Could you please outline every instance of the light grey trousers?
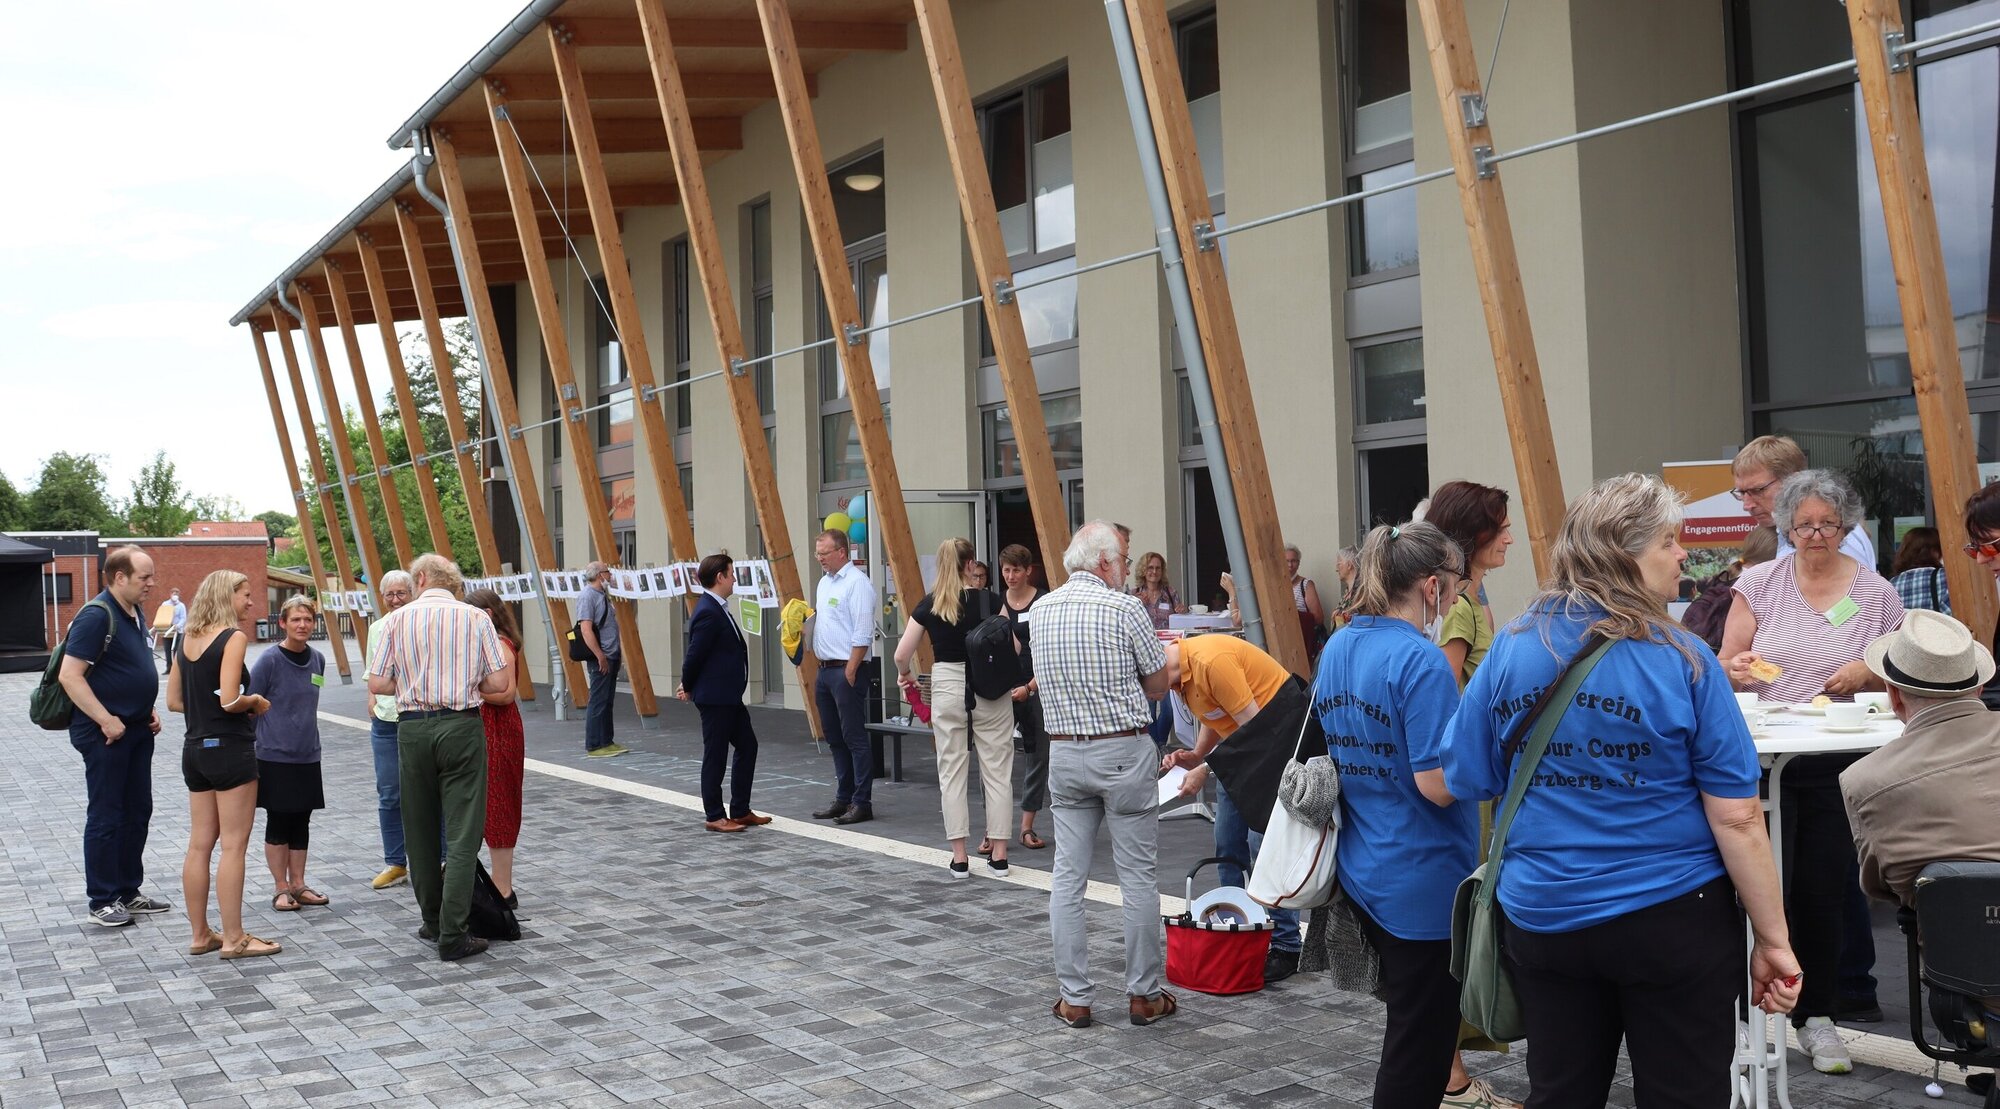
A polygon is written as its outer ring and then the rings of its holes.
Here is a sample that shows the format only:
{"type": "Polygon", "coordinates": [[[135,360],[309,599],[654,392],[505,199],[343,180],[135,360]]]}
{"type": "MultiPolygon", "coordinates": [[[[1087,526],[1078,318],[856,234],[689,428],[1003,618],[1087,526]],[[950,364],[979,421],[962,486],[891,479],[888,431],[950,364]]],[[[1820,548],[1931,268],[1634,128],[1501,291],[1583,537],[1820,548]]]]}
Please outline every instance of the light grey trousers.
{"type": "Polygon", "coordinates": [[[1164,966],[1161,905],[1156,876],[1158,751],[1148,735],[1085,742],[1049,740],[1049,790],[1054,823],[1055,849],[1050,915],[1055,968],[1062,999],[1073,1005],[1090,1006],[1094,989],[1089,970],[1084,898],[1100,827],[1107,823],[1122,897],[1127,994],[1149,998],[1160,991],[1164,966]]]}

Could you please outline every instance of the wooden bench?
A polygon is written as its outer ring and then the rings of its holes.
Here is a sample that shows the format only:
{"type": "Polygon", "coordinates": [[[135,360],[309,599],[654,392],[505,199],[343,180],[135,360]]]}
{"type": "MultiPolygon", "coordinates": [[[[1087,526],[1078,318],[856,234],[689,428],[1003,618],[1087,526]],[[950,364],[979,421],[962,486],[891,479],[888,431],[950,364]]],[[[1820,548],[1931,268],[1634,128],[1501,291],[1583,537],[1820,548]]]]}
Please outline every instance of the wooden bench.
{"type": "Polygon", "coordinates": [[[874,744],[874,756],[879,767],[884,744],[888,745],[890,758],[890,781],[899,783],[904,781],[902,744],[905,736],[932,736],[932,728],[926,724],[906,724],[883,721],[868,724],[867,729],[874,744]]]}

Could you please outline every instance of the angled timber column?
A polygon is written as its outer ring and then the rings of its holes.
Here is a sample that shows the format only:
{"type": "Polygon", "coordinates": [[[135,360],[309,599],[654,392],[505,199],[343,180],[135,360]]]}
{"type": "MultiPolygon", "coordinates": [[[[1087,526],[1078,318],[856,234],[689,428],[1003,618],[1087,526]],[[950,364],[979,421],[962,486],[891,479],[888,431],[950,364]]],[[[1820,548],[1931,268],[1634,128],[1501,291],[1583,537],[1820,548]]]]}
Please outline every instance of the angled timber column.
{"type": "MultiPolygon", "coordinates": [[[[316,530],[311,521],[305,494],[299,483],[299,469],[284,418],[283,410],[267,346],[253,323],[249,329],[270,406],[274,426],[300,526],[301,541],[306,548],[313,577],[315,594],[322,592],[327,579],[317,543],[316,530]]],[[[337,618],[329,628],[328,645],[343,681],[351,681],[351,670],[345,647],[344,637],[338,634],[337,618]]]]}
{"type": "MultiPolygon", "coordinates": [[[[1847,0],[1847,10],[1911,365],[1912,383],[1940,530],[1948,552],[1969,541],[1961,508],[1981,488],[1958,344],[1915,91],[1915,68],[1910,55],[1897,56],[1908,67],[1896,72],[1886,43],[1889,34],[1905,37],[1901,11],[1895,0],[1847,0]]],[[[1986,572],[1964,557],[1944,561],[1955,614],[1983,640],[1995,621],[1995,596],[1986,572]]]]}
{"type": "MultiPolygon", "coordinates": [[[[502,118],[505,101],[489,81],[483,88],[545,348],[548,368],[562,415],[561,423],[578,477],[579,496],[598,559],[616,564],[618,552],[597,461],[597,446],[582,409],[581,396],[571,365],[568,337],[536,214],[527,161],[508,120],[502,118]]],[[[657,707],[633,600],[612,598],[620,623],[620,645],[627,662],[636,708],[644,716],[656,715],[657,707]]]]}
{"type": "Polygon", "coordinates": [[[366,587],[376,593],[376,612],[384,611],[378,592],[384,568],[381,564],[379,546],[372,528],[367,505],[361,494],[361,482],[322,337],[323,319],[318,312],[316,297],[304,282],[294,282],[294,298],[304,318],[303,335],[326,402],[324,417],[340,471],[351,476],[355,517],[353,522],[361,549],[359,557],[368,579],[366,587]]]}
{"type": "Polygon", "coordinates": [[[1174,219],[1236,499],[1268,649],[1289,671],[1310,674],[1304,639],[1297,621],[1289,618],[1294,608],[1269,470],[1220,250],[1210,241],[1205,249],[1194,233],[1196,227],[1214,225],[1198,156],[1184,86],[1162,0],[1124,0],[1174,219]]]}
{"type": "Polygon", "coordinates": [[[1041,551],[1041,561],[1054,580],[1069,538],[1069,529],[1041,406],[1039,385],[1033,368],[1016,296],[1000,299],[999,288],[1011,288],[1014,280],[997,216],[997,210],[948,0],[916,0],[916,12],[974,264],[1021,459],[1026,486],[1041,551]]]}
{"type": "MultiPolygon", "coordinates": [[[[293,321],[289,314],[274,307],[270,313],[281,354],[289,375],[295,411],[305,443],[317,488],[322,517],[334,556],[338,585],[343,590],[356,588],[360,581],[354,571],[334,500],[329,490],[336,487],[330,482],[324,457],[320,448],[290,331],[293,321]]],[[[365,647],[367,622],[360,612],[350,612],[349,616],[358,641],[365,647]]],[[[337,619],[328,625],[329,639],[337,637],[337,619]]],[[[315,585],[323,588],[323,577],[315,585]]]]}
{"type": "MultiPolygon", "coordinates": [[[[674,452],[674,438],[666,423],[665,406],[652,400],[658,386],[623,244],[616,209],[603,164],[583,75],[570,34],[554,22],[545,28],[554,59],[563,107],[575,145],[577,166],[583,185],[612,313],[637,398],[644,449],[667,522],[671,552],[680,561],[698,562],[700,558],[674,452]]],[[[685,603],[691,612],[698,598],[690,592],[685,603]]]]}
{"type": "Polygon", "coordinates": [[[1497,167],[1484,163],[1476,149],[1493,150],[1476,59],[1461,0],[1418,0],[1444,131],[1455,170],[1474,268],[1487,326],[1538,580],[1550,573],[1549,550],[1561,525],[1565,503],[1551,426],[1506,202],[1497,167]]]}
{"type": "MultiPolygon", "coordinates": [[[[363,231],[357,237],[357,247],[372,313],[375,317],[415,474],[417,486],[431,540],[431,550],[450,559],[453,554],[441,502],[427,455],[428,449],[406,366],[402,358],[393,309],[388,296],[381,265],[370,235],[363,231]]],[[[499,572],[495,569],[485,571],[490,574],[499,572]]]]}
{"type": "MultiPolygon", "coordinates": [[[[694,261],[721,365],[732,368],[747,355],[690,113],[662,0],[636,0],[650,66],[666,129],[694,261]]],[[[765,437],[754,380],[748,373],[724,374],[755,507],[775,585],[783,599],[803,599],[802,584],[768,442],[765,437]]],[[[803,650],[799,672],[805,707],[814,737],[822,735],[813,691],[819,662],[811,650],[803,650]]]]}
{"type": "MultiPolygon", "coordinates": [[[[539,566],[549,571],[560,570],[525,436],[518,431],[520,420],[513,382],[499,332],[455,149],[446,133],[436,135],[435,150],[441,185],[458,235],[467,308],[481,334],[480,341],[486,363],[482,368],[492,391],[488,399],[489,434],[506,452],[508,474],[521,507],[521,527],[525,530],[539,566]]],[[[572,661],[560,643],[550,645],[550,650],[563,666],[572,703],[580,708],[587,704],[588,690],[580,662],[572,661]]],[[[572,626],[568,602],[548,595],[542,583],[535,582],[559,637],[572,626]]],[[[398,211],[407,249],[413,243],[420,248],[412,258],[413,273],[421,269],[421,242],[409,214],[398,211]]],[[[443,333],[427,320],[427,328],[432,329],[434,355],[444,353],[443,333]]],[[[435,298],[431,298],[430,320],[436,317],[435,298]]],[[[428,276],[420,280],[420,287],[428,288],[428,276]]],[[[456,434],[464,434],[462,418],[456,434]]]]}
{"type": "MultiPolygon", "coordinates": [[[[483,495],[484,486],[478,460],[485,451],[475,454],[456,383],[455,367],[448,348],[427,262],[421,230],[405,201],[395,202],[396,221],[429,349],[443,414],[482,563],[487,575],[499,574],[502,568],[498,547],[483,495]]],[[[502,429],[489,429],[489,434],[496,434],[502,429]]]]}
{"type": "Polygon", "coordinates": [[[414,561],[415,554],[394,479],[362,357],[348,290],[338,267],[326,262],[322,268],[328,284],[328,292],[357,393],[358,411],[374,464],[374,474],[385,509],[385,514],[400,565],[406,567],[414,561]]]}
{"type": "MultiPolygon", "coordinates": [[[[839,225],[787,0],[756,0],[766,45],[830,321],[836,336],[867,324],[861,317],[839,225]]],[[[925,591],[908,519],[907,510],[866,340],[836,342],[852,406],[870,485],[871,528],[879,524],[887,557],[906,615],[925,591]]]]}

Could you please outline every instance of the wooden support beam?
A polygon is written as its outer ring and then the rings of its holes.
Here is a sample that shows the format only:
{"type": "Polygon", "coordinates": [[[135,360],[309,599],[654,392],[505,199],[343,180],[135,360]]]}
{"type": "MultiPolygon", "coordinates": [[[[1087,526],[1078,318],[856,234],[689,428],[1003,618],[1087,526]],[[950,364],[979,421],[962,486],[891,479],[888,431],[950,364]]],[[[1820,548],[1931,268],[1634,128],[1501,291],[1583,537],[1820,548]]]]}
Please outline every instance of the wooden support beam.
{"type": "MultiPolygon", "coordinates": [[[[490,135],[476,136],[469,127],[461,127],[451,137],[463,157],[496,157],[500,141],[520,152],[514,133],[534,156],[559,156],[565,148],[564,126],[560,120],[516,119],[511,127],[505,122],[490,135]]],[[[667,152],[667,139],[657,120],[628,118],[605,120],[598,125],[601,154],[650,154],[667,152]]],[[[742,150],[742,120],[734,116],[697,117],[693,122],[698,140],[705,150],[742,150]]]]}
{"type": "Polygon", "coordinates": [[[392,383],[430,538],[430,550],[449,558],[454,557],[446,519],[427,454],[429,450],[423,426],[402,354],[393,311],[389,306],[381,263],[371,237],[364,233],[357,243],[366,289],[375,317],[392,383]]]}
{"type": "MultiPolygon", "coordinates": [[[[507,474],[521,509],[519,522],[543,570],[560,570],[525,435],[510,434],[521,423],[513,383],[489,293],[489,279],[477,242],[469,238],[470,229],[461,219],[465,191],[456,150],[447,139],[434,143],[440,184],[454,223],[459,225],[459,244],[464,260],[463,282],[474,302],[469,307],[482,351],[488,421],[499,425],[487,428],[505,450],[507,474]]],[[[550,644],[550,651],[563,667],[572,703],[580,708],[587,704],[587,687],[580,662],[570,660],[562,642],[550,644]]],[[[555,634],[564,635],[572,625],[568,602],[542,594],[555,634]]],[[[444,345],[441,330],[435,340],[438,350],[444,345]]]]}
{"type": "MultiPolygon", "coordinates": [[[[778,98],[832,330],[836,336],[868,323],[862,318],[827,176],[823,153],[804,81],[804,71],[787,0],[756,0],[767,53],[779,94],[778,98]]],[[[835,343],[846,381],[870,486],[870,527],[878,529],[906,616],[925,591],[908,519],[907,509],[866,341],[835,343]]]]}
{"type": "MultiPolygon", "coordinates": [[[[728,368],[747,356],[703,167],[677,65],[663,0],[636,0],[664,124],[670,136],[671,154],[682,193],[691,251],[721,365],[728,368]]],[[[731,372],[724,375],[759,526],[775,585],[783,600],[805,599],[769,444],[766,440],[753,376],[747,372],[731,372]]],[[[816,738],[823,735],[813,694],[818,661],[810,650],[804,650],[798,672],[811,731],[816,738]]]]}
{"type": "MultiPolygon", "coordinates": [[[[506,101],[488,85],[483,88],[504,175],[511,196],[522,249],[528,264],[528,278],[545,349],[549,372],[563,417],[561,425],[569,446],[568,456],[578,475],[577,493],[598,559],[617,565],[618,551],[602,484],[591,421],[582,416],[582,398],[571,366],[569,343],[555,284],[536,232],[535,212],[527,161],[506,130],[508,124],[499,114],[506,101]]],[[[620,643],[628,668],[636,708],[642,716],[657,715],[657,705],[633,601],[614,597],[612,603],[620,621],[620,643]]]]}
{"type": "MultiPolygon", "coordinates": [[[[620,210],[638,207],[669,206],[680,203],[678,190],[673,183],[644,182],[612,186],[611,192],[616,205],[620,210]]],[[[512,217],[506,191],[502,189],[470,190],[466,199],[472,216],[497,215],[512,217]]],[[[443,221],[444,217],[426,205],[414,208],[414,217],[427,227],[443,221]]],[[[546,79],[553,89],[555,79],[551,76],[546,79]]],[[[594,92],[595,99],[606,99],[594,92]]]]}
{"type": "Polygon", "coordinates": [[[1475,155],[1475,147],[1494,148],[1482,111],[1478,126],[1467,126],[1466,97],[1485,102],[1462,0],[1418,0],[1444,131],[1454,168],[1520,489],[1521,511],[1529,534],[1538,580],[1548,578],[1550,550],[1566,508],[1553,435],[1504,192],[1498,170],[1475,155]]]}
{"type": "MultiPolygon", "coordinates": [[[[314,423],[297,356],[291,337],[292,317],[280,308],[273,307],[270,313],[282,357],[288,372],[293,394],[294,409],[308,452],[324,524],[334,557],[338,588],[353,591],[361,585],[348,554],[346,537],[331,489],[337,486],[330,480],[314,423]]],[[[350,612],[349,617],[357,640],[365,651],[367,620],[360,612],[350,612]]],[[[337,617],[327,624],[330,639],[339,634],[337,617]]],[[[323,589],[325,578],[321,577],[314,585],[323,589]]]]}
{"type": "Polygon", "coordinates": [[[1069,536],[1068,515],[1064,507],[1017,296],[1002,302],[997,293],[1001,281],[1011,288],[1014,278],[997,216],[996,205],[948,0],[916,0],[916,14],[980,289],[1020,456],[1043,566],[1056,583],[1069,536]]]}
{"type": "MultiPolygon", "coordinates": [[[[1916,96],[1916,73],[1912,57],[1900,59],[1909,67],[1895,72],[1886,36],[1906,37],[1900,6],[1893,0],[1847,0],[1846,6],[1908,350],[1914,394],[1938,524],[1946,552],[1955,552],[1971,539],[1964,525],[1963,506],[1981,487],[1956,330],[1916,96]]],[[[1983,641],[1995,623],[1996,596],[1989,574],[1965,557],[1947,557],[1945,566],[1954,614],[1983,641]]]]}
{"type": "MultiPolygon", "coordinates": [[[[907,49],[907,24],[897,21],[801,21],[793,25],[796,49],[895,52],[907,49]]],[[[765,48],[764,31],[755,20],[718,18],[676,18],[673,33],[677,45],[683,48],[765,48]]],[[[646,46],[641,24],[619,17],[564,17],[554,20],[568,29],[580,46],[646,46]]]]}
{"type": "MultiPolygon", "coordinates": [[[[357,394],[358,412],[374,465],[373,473],[382,501],[399,565],[407,568],[414,560],[415,554],[393,473],[389,471],[390,462],[364,365],[348,289],[341,271],[331,265],[323,265],[330,299],[357,394]]],[[[370,584],[379,590],[379,578],[370,584]]]]}
{"type": "MultiPolygon", "coordinates": [[[[318,546],[317,531],[312,522],[306,498],[300,483],[300,472],[289,435],[266,342],[253,325],[250,332],[266,392],[288,482],[292,491],[300,532],[301,543],[305,546],[313,578],[315,595],[323,592],[327,578],[318,546]]],[[[343,636],[338,633],[337,616],[328,625],[328,645],[339,673],[344,680],[351,680],[352,674],[343,636]]],[[[330,526],[334,518],[328,517],[330,526]]]]}
{"type": "Polygon", "coordinates": [[[1262,621],[1266,649],[1293,673],[1310,676],[1307,651],[1294,611],[1281,531],[1261,433],[1220,250],[1200,248],[1192,229],[1214,222],[1198,157],[1182,76],[1162,0],[1124,0],[1174,219],[1213,395],[1262,621]]]}
{"type": "MultiPolygon", "coordinates": [[[[689,71],[683,67],[681,75],[686,96],[690,101],[770,99],[775,96],[775,85],[767,73],[705,70],[689,71]]],[[[590,75],[592,97],[596,101],[651,101],[656,95],[653,76],[647,71],[601,71],[594,68],[590,75]]],[[[560,84],[553,73],[506,73],[491,75],[511,103],[561,100],[560,84]]],[[[809,94],[817,95],[817,76],[808,75],[809,94]]],[[[579,39],[578,46],[592,46],[597,44],[579,39]]],[[[575,21],[561,20],[566,25],[575,21]]]]}
{"type": "Polygon", "coordinates": [[[304,319],[303,336],[316,371],[327,409],[323,414],[340,472],[349,476],[355,517],[353,523],[360,546],[359,557],[368,579],[365,586],[375,594],[375,612],[387,611],[379,596],[380,581],[385,571],[365,499],[358,466],[355,459],[323,339],[324,318],[319,312],[317,298],[305,282],[296,281],[293,297],[304,319]]]}
{"type": "MultiPolygon", "coordinates": [[[[664,405],[646,396],[658,386],[618,222],[618,216],[598,148],[587,86],[572,43],[551,25],[545,28],[561,87],[562,103],[574,137],[577,167],[583,186],[612,314],[630,376],[639,417],[643,448],[666,519],[672,557],[683,562],[700,561],[690,513],[680,481],[672,431],[667,425],[664,405]]],[[[691,591],[685,600],[690,614],[698,599],[691,591]]]]}

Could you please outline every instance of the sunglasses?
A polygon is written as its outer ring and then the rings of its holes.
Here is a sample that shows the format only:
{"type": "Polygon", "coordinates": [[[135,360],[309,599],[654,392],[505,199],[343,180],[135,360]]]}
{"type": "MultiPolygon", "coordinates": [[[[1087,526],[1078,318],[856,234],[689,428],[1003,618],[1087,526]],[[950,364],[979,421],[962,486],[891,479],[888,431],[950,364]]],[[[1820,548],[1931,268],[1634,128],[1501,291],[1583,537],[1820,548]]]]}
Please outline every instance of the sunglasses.
{"type": "Polygon", "coordinates": [[[1963,552],[1969,556],[1977,558],[2000,558],[2000,540],[1990,540],[1992,541],[1967,543],[1962,548],[1963,552]]]}

